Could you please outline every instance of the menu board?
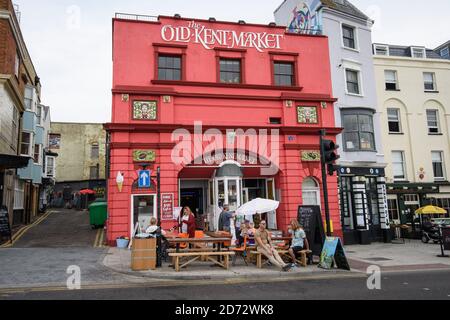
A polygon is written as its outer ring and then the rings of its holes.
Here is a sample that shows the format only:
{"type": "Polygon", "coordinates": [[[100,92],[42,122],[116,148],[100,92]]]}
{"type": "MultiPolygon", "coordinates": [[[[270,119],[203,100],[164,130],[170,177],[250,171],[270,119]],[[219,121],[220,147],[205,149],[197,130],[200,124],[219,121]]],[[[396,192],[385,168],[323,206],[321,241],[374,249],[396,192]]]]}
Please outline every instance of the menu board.
{"type": "Polygon", "coordinates": [[[322,252],[323,245],[326,237],[323,224],[321,210],[320,206],[299,206],[298,211],[298,220],[300,224],[303,228],[307,236],[310,248],[315,256],[320,256],[322,252]]]}
{"type": "Polygon", "coordinates": [[[6,206],[2,206],[1,208],[0,206],[0,238],[6,238],[10,240],[12,243],[12,236],[10,224],[9,219],[9,215],[8,210],[6,206]]]}
{"type": "Polygon", "coordinates": [[[161,219],[164,220],[174,220],[174,194],[162,194],[161,197],[161,219]]]}

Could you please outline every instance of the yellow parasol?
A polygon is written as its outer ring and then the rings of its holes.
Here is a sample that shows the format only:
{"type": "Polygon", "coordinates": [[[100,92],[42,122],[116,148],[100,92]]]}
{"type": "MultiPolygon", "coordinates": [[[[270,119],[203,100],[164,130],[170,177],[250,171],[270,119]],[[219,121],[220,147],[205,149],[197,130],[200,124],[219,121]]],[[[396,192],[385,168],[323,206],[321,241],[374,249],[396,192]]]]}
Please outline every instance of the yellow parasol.
{"type": "Polygon", "coordinates": [[[446,214],[447,212],[445,209],[438,207],[430,205],[423,207],[416,210],[415,213],[416,214],[423,215],[442,214],[446,214]]]}

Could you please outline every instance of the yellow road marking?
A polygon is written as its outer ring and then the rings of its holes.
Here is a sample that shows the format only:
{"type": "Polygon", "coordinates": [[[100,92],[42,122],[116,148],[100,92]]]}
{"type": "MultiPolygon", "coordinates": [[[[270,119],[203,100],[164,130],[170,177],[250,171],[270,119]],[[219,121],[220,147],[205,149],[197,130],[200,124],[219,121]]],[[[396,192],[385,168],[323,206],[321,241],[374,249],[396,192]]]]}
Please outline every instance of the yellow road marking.
{"type": "Polygon", "coordinates": [[[0,247],[1,248],[8,248],[13,247],[16,242],[29,230],[34,227],[38,225],[54,212],[52,211],[50,211],[48,212],[39,218],[33,223],[20,229],[12,238],[12,244],[10,243],[9,242],[1,246],[0,247]]]}
{"type": "Polygon", "coordinates": [[[93,247],[96,248],[98,247],[98,243],[100,236],[100,229],[98,229],[96,233],[96,237],[94,242],[93,247]]]}

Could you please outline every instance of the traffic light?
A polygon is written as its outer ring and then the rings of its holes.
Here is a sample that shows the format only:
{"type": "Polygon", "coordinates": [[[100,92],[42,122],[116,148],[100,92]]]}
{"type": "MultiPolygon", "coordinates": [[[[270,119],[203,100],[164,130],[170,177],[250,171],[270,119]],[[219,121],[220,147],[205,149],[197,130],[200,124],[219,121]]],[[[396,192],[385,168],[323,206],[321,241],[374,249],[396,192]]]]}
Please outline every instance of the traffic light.
{"type": "Polygon", "coordinates": [[[333,141],[329,140],[322,140],[321,151],[322,149],[322,162],[328,166],[328,173],[331,177],[337,169],[334,165],[334,162],[338,160],[340,157],[337,153],[339,146],[334,143],[333,141]]]}

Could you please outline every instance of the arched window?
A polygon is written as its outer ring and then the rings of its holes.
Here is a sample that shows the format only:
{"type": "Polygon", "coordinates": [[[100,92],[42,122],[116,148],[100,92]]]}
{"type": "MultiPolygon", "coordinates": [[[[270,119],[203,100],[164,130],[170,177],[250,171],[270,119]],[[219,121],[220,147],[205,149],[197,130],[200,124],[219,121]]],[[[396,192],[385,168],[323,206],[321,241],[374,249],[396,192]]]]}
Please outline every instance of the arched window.
{"type": "Polygon", "coordinates": [[[302,191],[303,205],[314,205],[319,206],[321,205],[320,198],[320,190],[319,185],[314,178],[306,178],[303,182],[302,187],[302,191]]]}

